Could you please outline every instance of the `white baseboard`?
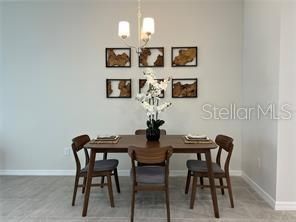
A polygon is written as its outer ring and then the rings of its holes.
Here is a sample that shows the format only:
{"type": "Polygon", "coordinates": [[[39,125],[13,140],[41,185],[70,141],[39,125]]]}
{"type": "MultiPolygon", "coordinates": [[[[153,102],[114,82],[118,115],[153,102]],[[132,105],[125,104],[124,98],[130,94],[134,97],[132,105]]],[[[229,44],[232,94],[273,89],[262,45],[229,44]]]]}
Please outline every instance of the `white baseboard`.
{"type": "Polygon", "coordinates": [[[254,181],[246,174],[243,171],[242,173],[242,177],[245,181],[246,182],[255,190],[258,195],[262,198],[263,198],[274,210],[276,205],[276,201],[254,181]]]}
{"type": "Polygon", "coordinates": [[[0,170],[0,175],[13,176],[70,176],[75,175],[75,170],[0,170]]]}
{"type": "Polygon", "coordinates": [[[296,211],[296,202],[290,202],[276,201],[275,206],[274,210],[275,208],[275,210],[286,211],[296,211]]]}
{"type": "MultiPolygon", "coordinates": [[[[0,175],[15,176],[70,176],[75,175],[75,170],[0,170],[0,175]]],[[[185,170],[170,170],[170,176],[185,176],[187,175],[187,171],[185,170]]],[[[118,170],[119,177],[120,176],[129,176],[130,174],[130,170],[118,170]]],[[[241,176],[242,174],[243,173],[239,170],[234,170],[230,171],[230,173],[231,176],[241,176]]]]}
{"type": "Polygon", "coordinates": [[[240,170],[230,170],[229,174],[230,172],[230,176],[242,176],[242,171],[240,170]]]}
{"type": "MultiPolygon", "coordinates": [[[[170,176],[174,176],[172,177],[179,176],[187,176],[187,170],[170,170],[170,176]]],[[[230,170],[230,172],[229,172],[231,176],[240,176],[242,175],[242,171],[238,170],[230,170]]]]}
{"type": "Polygon", "coordinates": [[[287,211],[296,211],[296,202],[292,201],[287,202],[281,201],[276,201],[262,188],[244,172],[242,172],[242,178],[256,191],[258,195],[266,201],[274,210],[287,211]]]}

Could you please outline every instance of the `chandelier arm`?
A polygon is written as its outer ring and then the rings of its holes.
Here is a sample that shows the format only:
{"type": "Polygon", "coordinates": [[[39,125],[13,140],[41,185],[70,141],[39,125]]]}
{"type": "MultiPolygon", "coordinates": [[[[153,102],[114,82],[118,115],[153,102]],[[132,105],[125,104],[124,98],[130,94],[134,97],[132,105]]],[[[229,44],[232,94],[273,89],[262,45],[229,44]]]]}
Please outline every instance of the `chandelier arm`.
{"type": "Polygon", "coordinates": [[[141,40],[141,28],[142,30],[141,23],[142,14],[141,11],[141,0],[138,0],[138,7],[137,18],[138,34],[138,45],[140,48],[141,40]]]}
{"type": "Polygon", "coordinates": [[[133,48],[137,50],[137,47],[131,45],[127,43],[125,39],[121,38],[120,38],[125,45],[131,48],[133,48]]]}
{"type": "Polygon", "coordinates": [[[144,39],[141,40],[144,42],[143,44],[138,47],[141,48],[145,48],[148,43],[150,39],[149,35],[148,38],[144,39]]]}
{"type": "MultiPolygon", "coordinates": [[[[137,46],[133,46],[127,43],[126,38],[130,35],[120,35],[120,39],[122,40],[124,44],[130,48],[134,48],[137,54],[139,55],[141,54],[141,50],[146,47],[151,38],[151,32],[142,33],[142,27],[141,22],[142,18],[141,7],[141,0],[138,0],[138,10],[137,17],[138,35],[138,42],[137,46]],[[143,37],[142,35],[143,33],[143,37]]],[[[154,20],[153,23],[154,25],[154,20]]],[[[129,26],[128,29],[129,31],[129,26]]]]}

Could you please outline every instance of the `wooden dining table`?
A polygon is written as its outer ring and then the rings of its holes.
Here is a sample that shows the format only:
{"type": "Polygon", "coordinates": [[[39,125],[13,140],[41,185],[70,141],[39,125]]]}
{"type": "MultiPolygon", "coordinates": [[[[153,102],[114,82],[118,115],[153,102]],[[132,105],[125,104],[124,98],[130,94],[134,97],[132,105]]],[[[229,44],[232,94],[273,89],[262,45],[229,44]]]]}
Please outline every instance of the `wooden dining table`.
{"type": "Polygon", "coordinates": [[[119,142],[114,144],[110,143],[97,143],[92,140],[85,145],[85,149],[86,148],[90,150],[90,154],[89,165],[86,184],[83,207],[82,216],[86,216],[88,207],[89,198],[93,171],[97,152],[98,153],[127,153],[130,146],[143,147],[143,149],[148,149],[152,147],[159,147],[172,146],[173,150],[173,153],[189,154],[190,153],[203,153],[205,154],[208,170],[208,174],[212,200],[215,218],[219,218],[219,212],[217,200],[215,184],[213,175],[211,155],[211,150],[217,148],[216,142],[211,141],[207,142],[189,143],[191,144],[185,143],[183,135],[161,135],[159,141],[155,142],[147,141],[145,135],[120,135],[119,142]]]}

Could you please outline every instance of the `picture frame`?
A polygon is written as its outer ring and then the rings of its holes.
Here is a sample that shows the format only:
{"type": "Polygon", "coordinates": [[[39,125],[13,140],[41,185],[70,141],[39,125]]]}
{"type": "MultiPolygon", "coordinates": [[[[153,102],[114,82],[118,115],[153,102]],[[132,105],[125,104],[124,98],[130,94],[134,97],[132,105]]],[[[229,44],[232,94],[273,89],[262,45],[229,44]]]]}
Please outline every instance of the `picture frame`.
{"type": "Polygon", "coordinates": [[[146,47],[142,49],[138,57],[138,66],[141,67],[164,67],[164,47],[146,47]]]}
{"type": "Polygon", "coordinates": [[[105,48],[105,63],[107,68],[130,68],[131,66],[131,48],[105,48]]]}
{"type": "Polygon", "coordinates": [[[131,98],[132,96],[132,86],[131,88],[132,80],[130,79],[106,79],[106,97],[109,98],[131,98]]]}
{"type": "Polygon", "coordinates": [[[174,78],[176,79],[172,79],[172,98],[197,98],[198,96],[198,79],[196,78],[174,78]]]}
{"type": "MultiPolygon", "coordinates": [[[[147,79],[139,79],[139,93],[142,93],[143,90],[145,90],[144,87],[146,88],[147,86],[145,87],[145,86],[147,79]]],[[[160,94],[159,98],[164,98],[165,96],[165,94],[164,96],[165,92],[166,91],[162,90],[161,95],[160,94]]],[[[165,79],[155,79],[158,81],[162,81],[165,79]]],[[[146,90],[147,92],[147,89],[146,90]]]]}
{"type": "Polygon", "coordinates": [[[198,47],[194,46],[195,47],[172,47],[171,50],[171,66],[174,67],[196,67],[198,64],[198,47]]]}

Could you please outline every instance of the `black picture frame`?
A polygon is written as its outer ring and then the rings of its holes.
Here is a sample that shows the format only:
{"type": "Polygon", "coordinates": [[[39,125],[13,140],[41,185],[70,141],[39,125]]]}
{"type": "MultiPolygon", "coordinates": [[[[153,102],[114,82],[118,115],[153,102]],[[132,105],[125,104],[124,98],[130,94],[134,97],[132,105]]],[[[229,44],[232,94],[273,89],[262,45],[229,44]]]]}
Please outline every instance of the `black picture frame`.
{"type": "MultiPolygon", "coordinates": [[[[196,78],[173,78],[172,81],[172,87],[171,85],[172,91],[172,98],[197,98],[198,96],[198,79],[196,78]],[[189,93],[191,94],[187,95],[188,93],[189,92],[184,92],[184,88],[178,95],[176,91],[177,90],[176,87],[181,87],[187,84],[191,85],[194,84],[195,86],[195,91],[193,95],[192,96],[190,91],[189,93]],[[192,83],[184,83],[183,85],[181,81],[187,81],[185,82],[192,81],[192,83]],[[180,82],[181,86],[179,86],[173,85],[177,83],[180,82]]],[[[189,87],[188,85],[187,87],[189,87]]]]}
{"type": "Polygon", "coordinates": [[[198,63],[198,47],[194,46],[191,46],[187,47],[171,47],[171,66],[174,67],[197,67],[198,63]],[[178,56],[180,56],[180,50],[187,50],[185,49],[189,50],[193,50],[195,61],[193,64],[187,64],[192,62],[193,61],[187,62],[181,62],[181,64],[176,64],[175,58],[178,56]],[[177,55],[176,54],[177,49],[179,51],[177,55]],[[195,54],[194,52],[195,50],[195,54]]]}
{"type": "MultiPolygon", "coordinates": [[[[148,79],[139,79],[139,93],[142,93],[141,90],[145,84],[147,80],[148,79]],[[142,84],[142,88],[141,86],[142,84]]],[[[166,91],[162,90],[162,94],[158,97],[160,98],[164,98],[165,96],[165,92],[166,91]]],[[[163,79],[157,79],[155,80],[161,81],[165,80],[163,79]]]]}
{"type": "Polygon", "coordinates": [[[131,48],[105,48],[105,64],[107,68],[130,68],[131,66],[131,48]],[[119,60],[116,60],[111,63],[110,59],[110,55],[112,49],[112,53],[116,54],[112,56],[116,56],[118,59],[118,56],[122,56],[122,60],[125,61],[126,61],[126,63],[125,65],[121,65],[119,61],[119,60]],[[124,54],[124,52],[127,56],[127,59],[126,57],[124,54]],[[118,53],[118,52],[122,52],[123,53],[118,53]],[[116,53],[117,51],[117,55],[116,53]],[[117,61],[117,63],[115,62],[117,61]]]}
{"type": "Polygon", "coordinates": [[[106,79],[106,97],[109,98],[131,98],[132,96],[132,79],[106,79]],[[129,82],[129,86],[128,91],[129,89],[129,94],[126,96],[122,96],[121,93],[123,91],[119,90],[120,94],[116,96],[117,95],[113,96],[112,97],[113,90],[112,92],[108,91],[111,89],[112,91],[112,83],[113,81],[117,81],[118,83],[118,87],[121,81],[127,81],[129,82]],[[109,86],[111,87],[109,90],[109,86]]]}
{"type": "Polygon", "coordinates": [[[147,67],[164,67],[164,47],[146,47],[142,49],[138,57],[138,67],[144,68],[147,67]],[[161,56],[156,58],[158,59],[155,60],[153,65],[149,64],[148,63],[147,59],[151,56],[146,54],[147,58],[146,59],[147,65],[142,62],[145,58],[144,54],[143,53],[147,51],[145,50],[150,50],[148,51],[152,54],[154,52],[158,50],[160,52],[158,56],[161,56]],[[146,51],[143,51],[144,50],[146,51]]]}

